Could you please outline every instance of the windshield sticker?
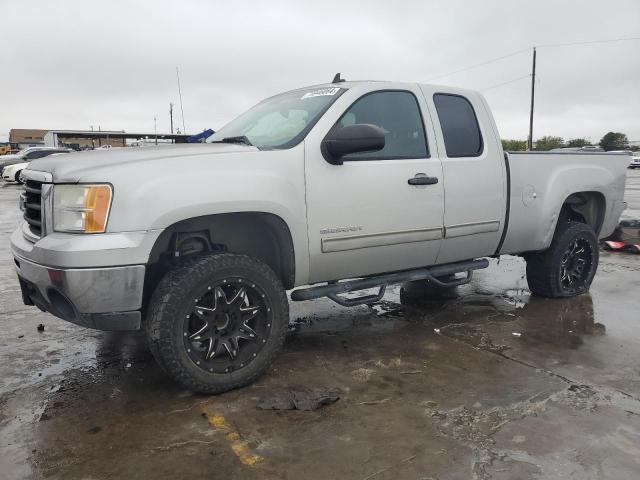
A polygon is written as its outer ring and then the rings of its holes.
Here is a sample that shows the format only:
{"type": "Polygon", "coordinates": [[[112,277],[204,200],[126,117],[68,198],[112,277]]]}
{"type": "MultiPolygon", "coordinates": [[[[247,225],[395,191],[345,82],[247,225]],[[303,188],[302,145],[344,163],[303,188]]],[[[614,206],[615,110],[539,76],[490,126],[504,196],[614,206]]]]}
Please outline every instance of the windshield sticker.
{"type": "Polygon", "coordinates": [[[323,96],[332,96],[336,94],[340,89],[339,87],[333,87],[329,88],[324,88],[311,91],[304,94],[300,99],[305,99],[314,97],[323,96]]]}

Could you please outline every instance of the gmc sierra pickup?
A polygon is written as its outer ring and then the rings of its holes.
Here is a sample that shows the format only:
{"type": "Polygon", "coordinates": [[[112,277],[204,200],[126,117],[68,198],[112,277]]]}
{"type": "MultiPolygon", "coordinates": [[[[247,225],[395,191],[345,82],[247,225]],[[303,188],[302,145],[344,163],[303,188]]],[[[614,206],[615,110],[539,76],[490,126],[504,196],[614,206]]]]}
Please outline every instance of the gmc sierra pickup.
{"type": "Polygon", "coordinates": [[[291,91],[264,100],[209,137],[205,144],[89,152],[32,162],[23,173],[25,185],[21,200],[25,220],[12,237],[12,250],[24,301],[81,326],[107,330],[146,330],[152,352],[162,368],[182,385],[195,391],[215,393],[246,385],[265,372],[283,343],[288,323],[288,289],[294,302],[326,296],[345,306],[381,299],[388,284],[426,282],[446,289],[470,281],[473,271],[488,266],[487,256],[520,255],[526,260],[528,285],[535,295],[565,297],[587,292],[598,265],[598,239],[611,234],[624,207],[623,194],[628,157],[603,153],[505,153],[486,99],[476,92],[440,86],[389,82],[345,82],[337,79],[332,83],[291,91]],[[354,297],[344,293],[375,288],[377,292],[354,297]]]}

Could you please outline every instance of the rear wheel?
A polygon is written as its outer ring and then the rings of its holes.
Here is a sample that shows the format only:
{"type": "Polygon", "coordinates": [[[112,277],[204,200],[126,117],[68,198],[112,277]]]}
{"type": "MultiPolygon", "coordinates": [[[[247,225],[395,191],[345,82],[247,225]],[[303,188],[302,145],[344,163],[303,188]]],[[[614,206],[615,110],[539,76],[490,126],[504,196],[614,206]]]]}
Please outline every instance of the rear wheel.
{"type": "Polygon", "coordinates": [[[598,266],[599,254],[596,236],[592,229],[586,224],[575,222],[566,222],[558,226],[551,244],[549,248],[543,252],[530,254],[526,257],[527,265],[527,279],[531,292],[540,296],[553,298],[574,296],[587,292],[595,275],[598,266]]]}
{"type": "Polygon", "coordinates": [[[151,298],[146,327],[151,350],[161,367],[179,383],[190,390],[203,393],[219,393],[251,383],[266,371],[283,344],[288,324],[288,304],[285,292],[275,273],[264,263],[243,255],[221,254],[201,257],[171,271],[161,281],[151,298]]]}

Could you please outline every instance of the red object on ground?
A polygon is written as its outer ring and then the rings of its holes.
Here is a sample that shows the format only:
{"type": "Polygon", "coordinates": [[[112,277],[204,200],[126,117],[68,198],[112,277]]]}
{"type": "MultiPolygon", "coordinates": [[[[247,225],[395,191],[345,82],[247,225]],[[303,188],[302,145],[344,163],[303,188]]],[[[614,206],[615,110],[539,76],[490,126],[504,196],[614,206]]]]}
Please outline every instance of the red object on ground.
{"type": "Polygon", "coordinates": [[[628,245],[625,242],[621,241],[606,241],[604,242],[607,247],[612,250],[619,250],[624,248],[628,245]]]}

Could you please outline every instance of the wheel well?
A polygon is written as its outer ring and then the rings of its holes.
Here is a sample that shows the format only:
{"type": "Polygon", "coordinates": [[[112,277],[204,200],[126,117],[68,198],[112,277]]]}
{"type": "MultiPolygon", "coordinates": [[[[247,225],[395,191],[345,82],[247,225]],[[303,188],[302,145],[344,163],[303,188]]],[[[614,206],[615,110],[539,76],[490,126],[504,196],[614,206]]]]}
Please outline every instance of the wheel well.
{"type": "Polygon", "coordinates": [[[293,288],[295,277],[295,262],[293,241],[287,224],[279,217],[273,214],[258,212],[239,212],[197,217],[180,221],[165,229],[156,241],[151,251],[146,274],[144,292],[144,306],[158,283],[167,271],[186,258],[211,252],[224,252],[244,254],[262,261],[271,267],[286,289],[293,288]]]}
{"type": "Polygon", "coordinates": [[[562,206],[559,218],[559,222],[564,221],[574,221],[584,223],[590,226],[598,237],[603,223],[606,209],[606,201],[604,196],[599,192],[587,191],[589,192],[577,192],[570,195],[564,202],[562,206]]]}

